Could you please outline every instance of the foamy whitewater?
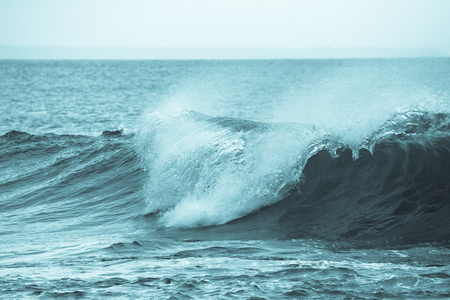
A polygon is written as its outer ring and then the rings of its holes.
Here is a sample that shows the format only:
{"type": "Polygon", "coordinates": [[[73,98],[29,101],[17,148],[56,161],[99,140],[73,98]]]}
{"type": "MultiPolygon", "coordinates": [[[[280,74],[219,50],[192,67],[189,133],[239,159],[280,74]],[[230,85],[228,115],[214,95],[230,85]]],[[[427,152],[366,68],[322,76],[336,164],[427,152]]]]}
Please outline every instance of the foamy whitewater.
{"type": "Polygon", "coordinates": [[[189,298],[236,299],[271,299],[316,298],[324,299],[450,298],[450,58],[429,59],[206,61],[0,61],[0,294],[2,298],[109,298],[182,299],[189,298]]]}

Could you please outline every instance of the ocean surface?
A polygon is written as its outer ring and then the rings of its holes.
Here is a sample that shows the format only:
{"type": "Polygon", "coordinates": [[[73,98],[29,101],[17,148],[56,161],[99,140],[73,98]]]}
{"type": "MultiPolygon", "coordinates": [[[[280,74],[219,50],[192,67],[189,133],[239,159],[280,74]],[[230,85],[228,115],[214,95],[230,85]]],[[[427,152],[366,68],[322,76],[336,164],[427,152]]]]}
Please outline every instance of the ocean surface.
{"type": "Polygon", "coordinates": [[[450,298],[450,58],[421,59],[190,61],[0,61],[0,299],[44,298],[95,299],[103,298],[186,299],[319,299],[450,298]]]}

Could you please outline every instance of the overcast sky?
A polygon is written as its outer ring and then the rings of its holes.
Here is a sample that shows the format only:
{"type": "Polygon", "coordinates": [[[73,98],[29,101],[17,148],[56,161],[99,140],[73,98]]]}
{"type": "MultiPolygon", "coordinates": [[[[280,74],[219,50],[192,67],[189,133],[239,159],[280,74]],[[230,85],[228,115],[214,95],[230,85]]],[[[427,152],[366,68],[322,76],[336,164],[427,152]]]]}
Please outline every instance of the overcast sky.
{"type": "Polygon", "coordinates": [[[184,47],[289,48],[330,47],[372,47],[414,49],[431,49],[450,53],[450,0],[313,0],[309,1],[293,0],[222,0],[83,0],[0,0],[0,45],[33,46],[106,47],[184,47]]]}

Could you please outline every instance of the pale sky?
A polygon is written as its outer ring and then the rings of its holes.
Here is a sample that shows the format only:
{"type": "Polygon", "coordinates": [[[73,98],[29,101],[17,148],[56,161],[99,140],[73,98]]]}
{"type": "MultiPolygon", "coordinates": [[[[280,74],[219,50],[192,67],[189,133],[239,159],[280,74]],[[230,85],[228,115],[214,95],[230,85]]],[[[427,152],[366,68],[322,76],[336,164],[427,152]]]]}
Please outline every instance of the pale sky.
{"type": "Polygon", "coordinates": [[[322,47],[366,47],[439,50],[450,54],[450,0],[310,0],[262,0],[258,1],[232,0],[224,1],[204,0],[0,0],[0,45],[25,46],[101,47],[200,48],[222,47],[241,48],[299,48],[322,47]]]}

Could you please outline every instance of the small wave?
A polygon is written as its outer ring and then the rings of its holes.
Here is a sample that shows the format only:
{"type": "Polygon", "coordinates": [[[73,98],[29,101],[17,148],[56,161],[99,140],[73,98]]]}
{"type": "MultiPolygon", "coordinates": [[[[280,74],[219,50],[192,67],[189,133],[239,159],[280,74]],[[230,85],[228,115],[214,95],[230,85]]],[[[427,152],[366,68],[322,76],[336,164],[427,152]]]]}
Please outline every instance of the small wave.
{"type": "Polygon", "coordinates": [[[138,158],[134,150],[132,135],[115,135],[113,139],[100,136],[61,135],[53,134],[34,135],[16,131],[11,131],[0,137],[0,165],[3,171],[0,175],[0,188],[2,192],[1,208],[10,219],[21,218],[25,221],[51,223],[57,220],[61,220],[55,228],[62,226],[67,223],[74,225],[78,223],[87,225],[99,222],[115,222],[119,219],[133,217],[139,213],[131,209],[143,200],[140,194],[142,190],[143,171],[140,167],[138,158]],[[102,216],[101,220],[96,217],[102,216]]]}
{"type": "Polygon", "coordinates": [[[12,130],[8,132],[1,136],[0,137],[1,139],[6,140],[17,140],[22,139],[20,140],[26,139],[32,137],[32,135],[26,132],[16,131],[17,130],[12,130]]]}
{"type": "Polygon", "coordinates": [[[103,131],[102,136],[111,137],[120,137],[124,135],[124,133],[122,129],[117,129],[119,130],[109,130],[103,131]]]}

